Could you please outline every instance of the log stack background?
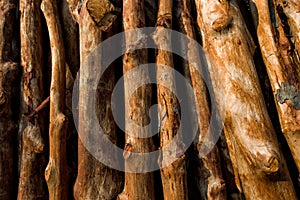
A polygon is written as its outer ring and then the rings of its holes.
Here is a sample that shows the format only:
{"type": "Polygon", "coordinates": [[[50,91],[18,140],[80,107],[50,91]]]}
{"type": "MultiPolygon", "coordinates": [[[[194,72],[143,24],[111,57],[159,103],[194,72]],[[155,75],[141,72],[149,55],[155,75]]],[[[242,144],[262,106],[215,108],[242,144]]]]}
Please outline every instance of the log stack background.
{"type": "MultiPolygon", "coordinates": [[[[0,0],[0,200],[49,199],[54,200],[77,199],[102,199],[138,200],[161,199],[171,200],[200,199],[284,199],[293,200],[300,197],[300,7],[299,0],[146,0],[0,0]],[[210,77],[217,104],[224,118],[224,128],[217,144],[208,155],[198,157],[198,152],[205,145],[203,139],[210,131],[209,126],[211,113],[209,95],[204,81],[194,68],[193,63],[185,61],[172,53],[160,50],[144,49],[126,53],[112,64],[100,80],[96,98],[96,112],[100,125],[105,126],[105,132],[113,143],[130,152],[148,152],[166,145],[176,134],[180,121],[180,114],[174,113],[172,108],[180,106],[173,93],[161,85],[144,86],[135,91],[129,102],[125,101],[125,111],[136,124],[143,126],[149,124],[148,111],[152,104],[159,103],[169,115],[158,111],[159,119],[164,120],[160,134],[148,139],[139,139],[121,131],[115,123],[110,108],[110,96],[117,81],[123,74],[141,64],[154,62],[172,67],[184,75],[192,85],[198,105],[197,111],[200,130],[193,145],[171,165],[158,171],[140,174],[119,172],[106,166],[93,157],[78,138],[73,119],[71,102],[74,80],[81,65],[91,52],[104,40],[120,32],[138,28],[156,26],[154,41],[157,46],[166,45],[172,48],[172,39],[163,32],[164,28],[179,31],[202,44],[208,64],[201,69],[210,77]]],[[[87,120],[89,100],[84,93],[78,97],[80,102],[78,131],[93,130],[94,125],[87,120]]],[[[191,60],[198,58],[201,51],[190,44],[182,44],[186,46],[186,56],[191,60]]],[[[79,89],[86,92],[89,67],[81,71],[79,89]]],[[[134,160],[124,153],[126,167],[131,167],[134,160]]],[[[126,88],[130,88],[133,80],[124,79],[125,95],[126,88]]],[[[159,84],[161,74],[164,70],[157,68],[157,79],[159,84]]],[[[161,162],[168,159],[168,153],[162,155],[161,162]]],[[[148,74],[142,74],[143,79],[147,79],[148,74]]],[[[126,35],[126,40],[130,40],[130,35],[126,35]]]]}

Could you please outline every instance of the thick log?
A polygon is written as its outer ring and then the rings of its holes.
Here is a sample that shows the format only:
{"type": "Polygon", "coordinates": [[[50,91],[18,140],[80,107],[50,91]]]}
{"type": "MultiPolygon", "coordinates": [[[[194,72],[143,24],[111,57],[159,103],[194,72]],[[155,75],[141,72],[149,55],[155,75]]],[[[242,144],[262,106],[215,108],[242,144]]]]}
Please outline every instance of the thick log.
{"type": "Polygon", "coordinates": [[[21,23],[20,33],[21,43],[21,63],[23,70],[21,88],[21,106],[20,110],[21,118],[19,124],[19,137],[21,141],[21,147],[20,172],[18,194],[18,199],[28,199],[47,198],[49,192],[45,189],[46,185],[44,175],[44,170],[46,166],[46,160],[44,149],[44,143],[43,139],[45,136],[45,113],[38,113],[33,111],[42,103],[44,97],[43,82],[43,62],[42,39],[41,13],[40,8],[41,1],[23,0],[20,1],[21,23]]]}
{"type": "MultiPolygon", "coordinates": [[[[198,154],[201,160],[203,165],[198,166],[200,180],[195,182],[199,183],[200,192],[202,199],[226,199],[226,190],[225,183],[222,177],[220,158],[219,152],[217,146],[214,147],[213,141],[204,140],[205,137],[210,137],[210,122],[211,116],[208,92],[206,88],[206,84],[198,70],[206,66],[200,66],[200,50],[191,43],[189,44],[182,44],[182,48],[187,49],[187,61],[184,61],[183,66],[185,77],[191,81],[195,95],[196,100],[198,106],[197,111],[199,128],[199,140],[197,146],[199,153],[201,149],[207,147],[213,147],[210,153],[206,155],[198,154]],[[198,63],[191,62],[198,60],[198,63]]],[[[190,0],[182,0],[177,2],[176,7],[176,15],[179,25],[179,30],[191,39],[196,40],[196,36],[193,24],[193,20],[191,14],[191,5],[190,0]]],[[[204,69],[202,69],[202,75],[204,75],[204,69]]]]}
{"type": "MultiPolygon", "coordinates": [[[[79,89],[79,113],[78,130],[81,137],[88,137],[88,133],[91,133],[95,126],[94,123],[99,123],[103,129],[104,132],[112,142],[116,144],[117,140],[116,133],[116,126],[111,111],[110,99],[115,81],[114,76],[115,70],[109,67],[100,80],[95,102],[97,102],[95,111],[99,120],[94,122],[88,119],[90,115],[89,104],[91,95],[88,92],[91,84],[87,81],[92,74],[95,73],[92,68],[86,60],[90,54],[104,39],[104,35],[100,28],[95,24],[86,7],[87,1],[84,1],[79,13],[78,18],[80,37],[80,57],[81,63],[79,89]],[[82,131],[87,134],[83,135],[82,131]]],[[[108,200],[115,199],[122,190],[123,182],[122,173],[114,169],[109,168],[93,157],[84,146],[81,140],[78,140],[78,173],[74,189],[74,195],[75,199],[91,199],[108,200]]],[[[94,59],[95,63],[101,63],[101,55],[97,55],[94,59]]]]}
{"type": "MultiPolygon", "coordinates": [[[[138,79],[145,80],[149,79],[149,75],[145,72],[143,72],[138,74],[140,76],[133,79],[129,79],[125,77],[124,81],[125,95],[125,130],[129,130],[130,133],[126,132],[124,157],[125,159],[125,170],[133,171],[138,169],[142,169],[151,161],[147,160],[141,161],[138,156],[134,156],[129,152],[142,153],[146,153],[154,150],[152,138],[139,138],[134,136],[138,136],[138,130],[134,130],[130,125],[128,119],[130,119],[136,124],[141,127],[149,124],[150,120],[148,116],[148,112],[151,105],[151,86],[147,85],[139,87],[133,94],[128,94],[128,90],[134,85],[134,81],[137,81],[138,79]]],[[[127,172],[125,175],[125,183],[123,192],[117,198],[121,200],[152,200],[155,198],[153,173],[150,172],[146,173],[131,173],[127,172]]],[[[123,20],[124,30],[128,31],[135,28],[145,27],[145,14],[144,16],[145,9],[143,0],[125,0],[123,3],[123,20]]],[[[132,52],[127,51],[123,58],[123,72],[124,74],[130,70],[142,64],[146,64],[148,59],[146,48],[132,52]]],[[[128,50],[134,36],[127,32],[125,35],[126,46],[128,50]]],[[[139,31],[132,34],[143,35],[139,31]]],[[[150,130],[145,130],[147,135],[150,135],[150,130]]]]}
{"type": "MultiPolygon", "coordinates": [[[[178,100],[176,96],[176,90],[174,73],[168,75],[168,79],[165,78],[166,72],[165,67],[169,67],[174,68],[172,53],[161,50],[163,48],[172,49],[171,36],[170,34],[165,32],[165,29],[172,29],[172,16],[173,0],[161,0],[159,3],[158,18],[157,16],[156,30],[153,37],[154,41],[159,49],[156,56],[157,72],[156,71],[157,87],[157,100],[160,107],[158,110],[160,128],[159,132],[160,140],[160,148],[165,147],[169,142],[173,140],[175,135],[178,134],[180,123],[180,108],[178,100]],[[170,85],[171,81],[171,88],[166,88],[165,85],[170,85]]],[[[175,199],[184,200],[188,198],[186,162],[186,156],[184,154],[179,157],[172,163],[167,166],[165,164],[175,156],[169,151],[163,151],[158,161],[160,165],[166,166],[160,170],[163,189],[164,199],[169,200],[175,199]]],[[[174,149],[182,149],[183,143],[174,145],[174,149]]]]}
{"type": "MultiPolygon", "coordinates": [[[[252,3],[251,10],[253,18],[256,22],[257,35],[262,55],[268,74],[272,88],[277,109],[282,131],[286,139],[299,171],[300,169],[300,148],[299,144],[300,140],[300,111],[298,105],[299,101],[295,101],[289,96],[291,95],[285,96],[285,86],[293,87],[299,90],[300,84],[297,74],[298,67],[295,63],[300,62],[298,61],[294,62],[291,56],[291,44],[284,32],[282,23],[277,13],[277,9],[273,10],[275,23],[273,27],[270,17],[269,6],[268,0],[260,1],[253,0],[252,3]]],[[[287,7],[286,11],[290,16],[289,21],[291,22],[297,15],[296,13],[291,15],[289,9],[287,7]]],[[[295,41],[296,43],[298,39],[299,33],[294,33],[295,41]]],[[[291,24],[294,29],[297,29],[297,25],[291,24]]],[[[275,9],[279,6],[276,2],[274,3],[275,9]]],[[[290,2],[288,5],[292,8],[293,4],[290,2]]],[[[296,92],[290,96],[297,96],[296,92]]]]}
{"type": "Polygon", "coordinates": [[[224,119],[225,133],[226,138],[235,173],[236,182],[240,191],[243,191],[246,199],[296,199],[295,193],[284,158],[278,146],[275,132],[268,115],[259,84],[252,57],[254,46],[238,8],[236,1],[208,1],[196,0],[198,16],[198,23],[201,30],[203,41],[203,46],[206,53],[209,64],[209,69],[219,110],[224,119]]]}
{"type": "Polygon", "coordinates": [[[57,1],[42,0],[41,7],[45,17],[48,29],[51,47],[52,76],[50,90],[50,116],[49,139],[50,151],[49,162],[45,171],[45,177],[47,182],[49,193],[49,199],[52,200],[59,199],[63,200],[68,199],[69,172],[70,170],[67,164],[66,145],[66,133],[68,121],[65,113],[66,73],[66,66],[64,44],[63,44],[61,27],[58,15],[57,1]]]}

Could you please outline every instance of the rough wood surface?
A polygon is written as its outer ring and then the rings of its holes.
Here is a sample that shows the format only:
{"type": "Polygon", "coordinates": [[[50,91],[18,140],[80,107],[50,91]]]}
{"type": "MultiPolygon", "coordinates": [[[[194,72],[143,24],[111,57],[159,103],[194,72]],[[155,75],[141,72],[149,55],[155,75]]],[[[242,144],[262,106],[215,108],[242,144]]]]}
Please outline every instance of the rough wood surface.
{"type": "MultiPolygon", "coordinates": [[[[169,142],[173,140],[175,135],[178,134],[180,125],[180,108],[178,100],[176,96],[175,75],[174,74],[168,74],[168,78],[166,80],[166,71],[165,67],[169,67],[174,68],[173,60],[173,56],[171,52],[167,52],[159,49],[156,56],[157,72],[156,71],[157,87],[157,99],[159,107],[158,111],[160,128],[159,132],[160,140],[160,147],[162,148],[166,146],[169,142]],[[166,85],[170,85],[170,88],[167,88],[166,85]]],[[[159,165],[167,166],[161,169],[161,176],[163,189],[164,199],[169,200],[175,199],[184,200],[188,198],[186,159],[184,152],[179,152],[183,147],[184,143],[180,143],[173,147],[177,152],[175,153],[184,153],[168,166],[165,165],[174,157],[171,151],[162,151],[159,160],[159,165]]],[[[173,0],[161,0],[159,3],[158,18],[157,16],[156,30],[153,37],[154,41],[159,48],[172,49],[171,35],[164,31],[167,29],[172,29],[172,16],[173,0]]]]}
{"type": "MultiPolygon", "coordinates": [[[[133,79],[124,78],[125,104],[125,129],[131,131],[131,133],[126,132],[124,159],[125,157],[125,169],[132,171],[145,168],[143,165],[147,165],[150,161],[146,160],[141,161],[137,156],[130,155],[130,152],[145,153],[154,150],[154,147],[152,142],[152,138],[139,138],[132,136],[140,134],[127,123],[129,118],[136,124],[142,127],[149,124],[150,120],[148,116],[148,112],[151,104],[151,86],[148,85],[138,88],[132,95],[128,94],[128,90],[132,87],[133,83],[136,79],[136,77],[133,79]]],[[[154,200],[154,180],[153,173],[125,173],[125,183],[123,192],[117,198],[121,200],[154,200]]],[[[144,0],[125,0],[123,3],[123,20],[124,30],[128,31],[135,28],[145,27],[145,13],[144,0]]],[[[123,74],[136,67],[142,64],[146,64],[148,60],[147,51],[146,49],[142,49],[133,52],[127,51],[123,58],[123,74]]],[[[129,44],[132,39],[136,37],[127,32],[125,35],[126,47],[129,48],[129,44]]],[[[148,74],[144,71],[138,75],[139,79],[145,80],[149,79],[148,74]]],[[[139,31],[132,34],[142,34],[139,31]]],[[[146,130],[146,134],[151,130],[146,130]]]]}
{"type": "Polygon", "coordinates": [[[47,182],[49,193],[49,199],[54,200],[59,199],[64,200],[68,199],[69,170],[70,170],[67,164],[66,145],[66,133],[68,121],[65,113],[66,73],[66,66],[64,44],[63,45],[61,25],[58,16],[57,1],[46,0],[42,0],[41,7],[45,17],[48,29],[51,49],[52,76],[50,90],[50,115],[49,140],[50,150],[49,161],[45,171],[45,178],[47,182]]]}
{"type": "Polygon", "coordinates": [[[20,1],[21,21],[20,35],[21,37],[21,64],[23,68],[23,73],[21,87],[21,110],[20,108],[21,118],[19,124],[19,135],[21,142],[21,147],[20,172],[18,194],[18,199],[26,199],[47,198],[48,194],[47,188],[44,176],[44,170],[46,166],[46,156],[44,150],[45,143],[43,139],[46,135],[45,124],[45,113],[38,113],[33,111],[41,104],[44,99],[43,78],[43,61],[42,38],[41,12],[40,7],[41,1],[23,0],[20,1]],[[36,113],[33,116],[32,113],[36,113]]]}
{"type": "Polygon", "coordinates": [[[13,62],[7,62],[3,63],[0,63],[0,119],[0,175],[0,198],[5,200],[9,200],[15,198],[14,191],[15,193],[14,181],[14,177],[17,172],[14,167],[16,164],[14,159],[11,159],[14,157],[16,149],[17,134],[17,130],[18,126],[13,118],[13,104],[15,96],[14,97],[13,91],[16,90],[16,84],[18,73],[18,64],[13,62]]]}
{"type": "MultiPolygon", "coordinates": [[[[79,88],[80,86],[79,97],[79,117],[78,132],[83,131],[88,134],[92,130],[94,130],[94,123],[99,123],[103,129],[104,133],[108,136],[113,143],[116,143],[116,127],[111,113],[110,98],[115,79],[113,78],[114,70],[111,68],[107,70],[108,72],[103,75],[99,83],[99,88],[96,94],[96,111],[99,121],[94,122],[88,119],[90,115],[89,104],[91,95],[86,92],[89,91],[90,85],[87,81],[91,75],[91,73],[96,73],[92,70],[92,66],[87,65],[91,62],[86,62],[86,60],[90,54],[104,39],[104,35],[100,28],[95,24],[86,8],[86,0],[83,4],[78,16],[79,29],[80,33],[80,58],[81,62],[80,79],[79,88]]],[[[75,199],[91,199],[108,200],[115,199],[118,194],[122,191],[123,181],[121,173],[104,165],[90,154],[84,146],[80,139],[78,142],[78,174],[74,188],[74,195],[75,199]]],[[[95,58],[95,63],[101,62],[101,55],[97,55],[95,58]]],[[[83,137],[89,137],[87,135],[83,137]]]]}
{"type": "Polygon", "coordinates": [[[209,68],[215,93],[221,116],[224,116],[225,134],[230,154],[235,172],[236,181],[240,191],[243,191],[246,199],[296,199],[294,190],[287,170],[285,161],[279,149],[276,135],[266,110],[254,65],[252,58],[253,44],[235,1],[208,1],[196,0],[198,16],[198,23],[200,27],[203,40],[203,47],[207,54],[207,58],[209,62],[209,68]]]}
{"type": "MultiPolygon", "coordinates": [[[[282,131],[286,139],[299,171],[300,169],[300,148],[299,144],[300,140],[300,110],[295,108],[291,99],[281,102],[277,96],[285,82],[289,85],[299,89],[300,85],[298,72],[299,64],[297,66],[290,55],[291,49],[291,44],[284,32],[283,28],[283,24],[278,16],[277,9],[279,5],[274,1],[275,8],[274,13],[275,22],[271,22],[269,9],[272,10],[274,8],[270,8],[267,0],[261,1],[252,0],[251,10],[253,18],[257,20],[257,35],[259,42],[259,44],[266,67],[272,88],[280,122],[282,131]]],[[[288,2],[289,7],[286,7],[286,11],[289,16],[289,20],[294,31],[298,26],[292,23],[297,17],[297,11],[290,16],[289,8],[295,8],[292,2],[288,2]]],[[[295,44],[297,46],[297,42],[299,34],[294,32],[295,44]]],[[[297,62],[299,62],[299,57],[297,62]]]]}
{"type": "MultiPolygon", "coordinates": [[[[181,45],[188,50],[186,52],[188,60],[183,63],[184,74],[187,79],[190,79],[195,95],[196,100],[198,106],[197,110],[199,129],[199,133],[198,150],[200,153],[202,148],[209,148],[213,147],[211,151],[209,154],[205,155],[199,154],[201,161],[202,166],[198,166],[200,175],[200,180],[196,181],[199,185],[202,199],[226,199],[226,190],[225,183],[222,177],[220,158],[219,152],[217,146],[214,147],[213,141],[207,140],[203,141],[206,136],[211,137],[209,128],[211,117],[208,94],[204,80],[198,70],[206,66],[200,66],[200,50],[191,43],[181,45]],[[197,61],[199,62],[192,62],[197,61]]],[[[176,7],[176,15],[179,25],[179,30],[190,38],[196,41],[196,36],[193,24],[193,19],[191,15],[191,5],[190,0],[182,0],[177,2],[176,7]]],[[[202,75],[204,75],[204,69],[202,69],[202,75]]]]}
{"type": "Polygon", "coordinates": [[[16,89],[16,83],[18,76],[18,67],[17,63],[12,62],[13,56],[12,57],[13,49],[13,42],[14,26],[16,17],[17,5],[17,0],[1,0],[0,3],[0,145],[0,199],[8,200],[16,197],[15,192],[15,180],[17,171],[15,171],[16,159],[14,159],[17,139],[17,125],[13,115],[14,98],[15,100],[14,92],[16,89]]]}

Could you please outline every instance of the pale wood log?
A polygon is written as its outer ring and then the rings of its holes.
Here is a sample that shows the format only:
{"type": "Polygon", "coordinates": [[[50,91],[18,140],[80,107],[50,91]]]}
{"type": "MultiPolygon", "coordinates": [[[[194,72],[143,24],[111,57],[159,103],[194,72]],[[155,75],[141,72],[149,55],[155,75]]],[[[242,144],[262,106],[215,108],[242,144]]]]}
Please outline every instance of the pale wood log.
{"type": "MultiPolygon", "coordinates": [[[[197,113],[198,117],[198,121],[200,133],[198,144],[198,152],[205,146],[210,147],[214,146],[215,144],[206,144],[204,140],[206,136],[210,137],[210,130],[209,130],[211,115],[209,104],[209,98],[205,83],[203,78],[200,74],[205,75],[204,72],[206,70],[198,71],[198,69],[206,66],[201,66],[200,59],[200,53],[199,49],[190,42],[189,44],[183,44],[182,48],[187,49],[187,61],[184,61],[183,66],[185,78],[190,79],[195,95],[195,99],[198,103],[197,113]],[[198,63],[191,62],[193,61],[198,61],[198,63]]],[[[222,177],[220,158],[219,152],[217,146],[212,148],[210,153],[206,155],[199,155],[203,165],[198,167],[200,175],[199,186],[201,194],[202,199],[226,199],[226,190],[225,183],[222,177]],[[208,176],[205,174],[209,174],[208,176]]],[[[176,15],[178,19],[179,25],[179,30],[190,38],[196,41],[196,36],[195,31],[193,25],[193,20],[191,14],[191,5],[190,0],[182,0],[177,2],[176,9],[176,15]]],[[[213,143],[213,141],[207,141],[213,143]]]]}
{"type": "Polygon", "coordinates": [[[252,40],[239,11],[236,1],[216,1],[212,0],[208,1],[196,0],[198,16],[198,23],[200,27],[203,40],[203,46],[206,53],[209,64],[209,70],[211,77],[218,106],[221,114],[224,118],[225,134],[235,173],[236,182],[240,191],[243,191],[246,199],[296,199],[295,193],[284,158],[279,149],[275,132],[270,120],[264,103],[262,94],[252,58],[252,54],[254,49],[252,40]]]}
{"type": "MultiPolygon", "coordinates": [[[[125,129],[128,130],[130,129],[131,133],[126,133],[124,159],[125,157],[125,170],[129,170],[131,171],[144,168],[150,160],[145,160],[141,161],[137,156],[133,156],[130,152],[141,153],[146,153],[154,150],[152,138],[141,138],[135,137],[132,135],[138,135],[137,130],[133,130],[128,123],[129,116],[135,124],[142,127],[149,124],[150,120],[148,116],[148,111],[151,105],[151,86],[142,86],[135,91],[132,95],[128,94],[128,89],[133,87],[132,86],[137,79],[147,80],[149,77],[147,73],[143,72],[133,80],[125,77],[124,81],[125,95],[125,129]]],[[[146,173],[129,173],[125,173],[125,183],[123,192],[117,198],[121,200],[154,200],[155,196],[154,191],[154,181],[153,173],[150,172],[146,173]]],[[[145,26],[145,14],[144,0],[125,0],[123,3],[123,19],[124,31],[128,31],[135,28],[140,28],[145,26]]],[[[148,60],[147,51],[146,49],[142,49],[133,52],[127,51],[123,58],[123,74],[136,67],[142,64],[146,64],[148,60]]],[[[134,36],[127,32],[125,36],[127,50],[130,46],[129,44],[132,40],[134,36]]],[[[143,34],[140,32],[136,32],[132,34],[143,34]]],[[[151,130],[145,130],[148,132],[151,130]]]]}
{"type": "MultiPolygon", "coordinates": [[[[282,86],[282,84],[286,82],[287,84],[299,89],[299,77],[297,76],[298,66],[295,65],[289,55],[291,50],[291,45],[285,34],[279,17],[276,9],[274,10],[276,23],[273,26],[270,18],[269,5],[267,0],[260,1],[252,0],[251,9],[253,19],[256,23],[257,35],[262,55],[268,74],[272,88],[282,131],[287,141],[299,171],[300,169],[300,148],[299,144],[300,140],[300,110],[297,110],[289,99],[283,102],[279,101],[277,96],[282,86]],[[278,32],[276,36],[275,32],[275,27],[278,32]]],[[[287,5],[291,6],[285,10],[290,16],[289,21],[294,29],[299,27],[291,22],[297,18],[297,14],[291,14],[289,9],[294,8],[292,2],[287,5]]],[[[297,45],[299,34],[295,32],[295,45],[297,45]]],[[[276,1],[273,5],[277,6],[276,1]]]]}
{"type": "MultiPolygon", "coordinates": [[[[80,37],[80,60],[81,64],[79,88],[79,111],[78,132],[90,133],[93,130],[95,125],[92,123],[100,123],[101,127],[103,127],[103,131],[115,145],[117,141],[116,132],[116,127],[111,111],[110,98],[115,81],[114,76],[115,71],[110,67],[100,80],[95,102],[97,102],[95,111],[98,117],[99,121],[94,122],[89,120],[90,110],[88,109],[91,96],[87,92],[91,86],[86,80],[95,73],[86,61],[91,52],[104,40],[104,35],[100,28],[96,25],[87,10],[86,5],[87,1],[84,1],[78,14],[78,18],[80,37]]],[[[75,199],[91,199],[108,200],[115,199],[122,190],[123,184],[123,180],[121,172],[106,166],[91,155],[85,147],[81,140],[78,140],[78,173],[74,189],[74,195],[75,199]]],[[[101,63],[101,55],[97,55],[95,58],[95,63],[101,63]]],[[[82,137],[89,137],[86,135],[82,137]]]]}

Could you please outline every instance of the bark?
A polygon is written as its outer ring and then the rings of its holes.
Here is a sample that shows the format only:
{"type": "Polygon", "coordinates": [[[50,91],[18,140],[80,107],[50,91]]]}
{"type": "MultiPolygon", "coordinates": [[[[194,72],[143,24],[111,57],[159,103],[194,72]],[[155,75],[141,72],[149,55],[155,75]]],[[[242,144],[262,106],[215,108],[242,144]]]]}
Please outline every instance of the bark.
{"type": "Polygon", "coordinates": [[[15,18],[17,5],[17,1],[13,0],[4,0],[0,2],[0,144],[1,142],[0,151],[0,198],[6,200],[15,198],[14,192],[15,194],[14,176],[18,172],[14,171],[16,163],[14,157],[17,134],[17,125],[14,119],[13,112],[13,100],[15,97],[14,91],[16,90],[16,83],[18,76],[18,67],[17,63],[12,62],[13,56],[12,57],[13,49],[13,35],[15,18]]]}
{"type": "Polygon", "coordinates": [[[66,66],[64,45],[62,39],[62,32],[58,14],[57,1],[42,0],[41,7],[45,17],[48,29],[51,47],[52,77],[50,91],[50,114],[49,141],[50,149],[49,162],[45,171],[45,177],[47,182],[49,193],[49,200],[60,199],[68,199],[69,169],[67,164],[66,145],[66,133],[68,122],[65,112],[66,72],[66,66]]]}
{"type": "MultiPolygon", "coordinates": [[[[156,79],[157,77],[157,99],[158,103],[161,107],[158,109],[158,113],[161,126],[159,131],[160,141],[160,146],[161,148],[167,145],[172,140],[179,130],[180,122],[180,114],[179,112],[180,108],[179,103],[174,92],[176,91],[175,80],[174,74],[169,74],[167,79],[165,79],[166,74],[165,67],[170,67],[174,68],[172,53],[159,49],[156,56],[157,70],[156,79]],[[166,85],[170,85],[171,88],[166,88],[166,85]]],[[[163,151],[158,162],[164,166],[161,170],[161,175],[164,197],[165,200],[178,199],[183,200],[188,198],[187,180],[186,161],[186,157],[184,153],[179,157],[174,162],[167,166],[165,164],[175,156],[169,151],[163,151]]],[[[154,41],[159,48],[165,48],[172,49],[171,35],[165,32],[165,28],[172,29],[172,10],[173,4],[172,0],[161,0],[159,3],[158,17],[156,27],[156,31],[153,37],[154,41]]],[[[181,142],[174,147],[179,152],[182,148],[184,144],[181,142]]]]}
{"type": "MultiPolygon", "coordinates": [[[[274,9],[269,7],[268,1],[259,1],[261,2],[253,1],[252,2],[251,10],[253,18],[256,22],[257,34],[261,51],[268,74],[272,88],[280,122],[282,131],[286,139],[299,171],[300,169],[300,149],[299,145],[300,139],[300,111],[297,107],[298,102],[293,102],[291,98],[283,96],[279,96],[282,90],[284,90],[284,84],[299,89],[299,75],[297,74],[299,70],[296,64],[298,61],[293,60],[291,53],[292,49],[291,44],[284,32],[284,25],[278,15],[277,9],[273,10],[273,27],[269,10],[274,9]]],[[[300,27],[292,23],[294,19],[297,19],[297,12],[292,14],[293,18],[288,11],[289,8],[294,8],[292,2],[288,2],[289,7],[286,10],[293,29],[300,27]]],[[[298,44],[298,33],[294,33],[295,43],[296,47],[298,44]]],[[[280,8],[280,6],[274,1],[275,8],[280,8]]]]}
{"type": "Polygon", "coordinates": [[[35,110],[42,102],[44,97],[43,82],[43,63],[41,13],[40,8],[41,1],[22,0],[20,2],[21,20],[21,28],[20,32],[21,40],[21,64],[23,68],[23,73],[21,87],[22,96],[21,97],[21,107],[20,111],[21,117],[19,124],[19,136],[22,142],[21,145],[21,162],[18,193],[18,199],[28,199],[47,198],[48,193],[45,189],[46,183],[44,177],[44,171],[46,164],[44,148],[45,126],[45,117],[44,113],[35,112],[35,110]]]}
{"type": "Polygon", "coordinates": [[[225,134],[235,173],[236,182],[240,191],[243,191],[246,199],[296,199],[294,190],[287,170],[285,161],[279,149],[274,130],[266,110],[261,90],[258,84],[258,79],[252,58],[253,48],[253,43],[242,18],[235,1],[205,1],[197,0],[198,23],[200,27],[203,40],[203,46],[208,55],[209,65],[209,69],[212,79],[214,90],[221,114],[224,118],[225,134]]]}
{"type": "MultiPolygon", "coordinates": [[[[116,128],[111,111],[110,99],[115,80],[113,77],[114,71],[111,67],[108,72],[103,75],[99,83],[96,98],[96,113],[100,122],[94,122],[89,119],[90,111],[88,108],[91,101],[89,92],[90,84],[87,80],[94,73],[92,63],[86,61],[91,52],[103,41],[104,37],[103,33],[99,27],[95,24],[88,11],[86,5],[88,1],[84,1],[80,10],[78,17],[80,36],[80,56],[81,64],[79,90],[79,111],[78,132],[83,131],[87,134],[83,137],[89,138],[88,133],[94,130],[94,123],[99,123],[103,129],[104,132],[112,142],[116,144],[116,128]]],[[[115,199],[117,195],[121,192],[123,183],[121,173],[104,165],[89,153],[84,146],[80,139],[78,142],[78,174],[74,188],[74,195],[75,199],[115,199]]],[[[94,59],[95,63],[101,63],[101,55],[97,55],[94,59]]],[[[94,139],[97,143],[97,138],[94,139]]]]}
{"type": "MultiPolygon", "coordinates": [[[[151,105],[151,86],[148,85],[142,86],[136,90],[131,96],[127,92],[135,85],[133,81],[137,81],[137,76],[130,80],[125,76],[124,82],[125,104],[125,128],[126,132],[124,156],[125,160],[125,170],[130,171],[134,171],[140,169],[145,169],[151,160],[140,160],[140,158],[131,154],[131,152],[140,153],[146,153],[152,151],[154,148],[152,138],[139,138],[133,136],[139,134],[138,130],[132,128],[129,119],[139,126],[142,127],[149,124],[150,120],[148,116],[148,111],[151,105]]],[[[125,183],[123,192],[117,198],[121,200],[152,200],[155,198],[154,193],[154,184],[153,173],[133,173],[125,172],[125,183]]],[[[145,17],[144,15],[145,9],[143,0],[125,0],[123,3],[123,19],[124,31],[128,31],[135,28],[145,27],[145,17]]],[[[146,64],[148,59],[147,50],[145,49],[134,51],[130,51],[130,43],[137,35],[139,36],[143,34],[140,32],[130,33],[126,32],[125,36],[126,46],[127,50],[123,58],[123,74],[136,67],[142,64],[146,64]]],[[[138,79],[145,80],[149,79],[149,75],[144,71],[138,74],[138,79]]],[[[144,134],[149,135],[150,130],[146,129],[144,134]]]]}
{"type": "Polygon", "coordinates": [[[16,81],[18,73],[18,64],[11,62],[0,63],[0,104],[1,108],[0,113],[0,140],[1,144],[0,149],[0,182],[1,186],[0,191],[0,195],[1,199],[8,200],[14,198],[13,192],[15,192],[14,183],[14,177],[16,173],[14,165],[16,164],[13,159],[15,155],[14,154],[16,141],[17,131],[18,126],[13,118],[13,102],[14,96],[13,92],[16,88],[16,81]]]}
{"type": "MultiPolygon", "coordinates": [[[[211,116],[209,104],[209,98],[205,83],[201,75],[197,69],[201,69],[206,66],[200,66],[200,53],[198,48],[193,46],[193,44],[182,44],[184,49],[187,49],[187,56],[188,60],[183,62],[183,66],[185,77],[190,80],[194,90],[195,94],[196,101],[198,106],[197,110],[199,129],[200,127],[200,135],[199,140],[197,145],[198,147],[199,155],[203,165],[202,166],[198,166],[200,174],[199,186],[201,193],[202,199],[226,199],[226,190],[225,183],[222,177],[220,158],[219,152],[217,146],[214,147],[209,154],[205,155],[200,154],[202,148],[207,148],[211,147],[215,145],[212,140],[204,140],[205,136],[213,137],[211,133],[210,126],[210,122],[211,116]],[[198,61],[197,63],[191,62],[193,61],[198,61]],[[208,176],[205,174],[209,174],[208,176]],[[203,185],[205,182],[205,186],[203,185]]],[[[190,38],[196,41],[196,36],[193,24],[191,13],[191,6],[189,0],[178,1],[176,8],[176,15],[178,19],[179,25],[179,30],[190,38]]],[[[202,76],[206,70],[202,69],[202,76]]]]}

